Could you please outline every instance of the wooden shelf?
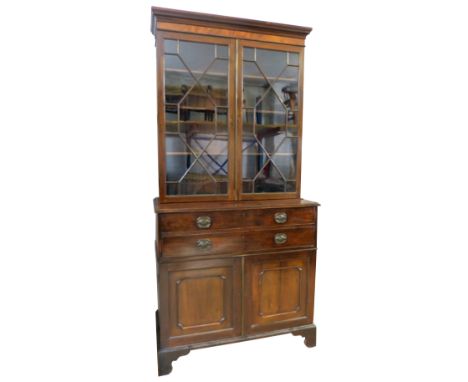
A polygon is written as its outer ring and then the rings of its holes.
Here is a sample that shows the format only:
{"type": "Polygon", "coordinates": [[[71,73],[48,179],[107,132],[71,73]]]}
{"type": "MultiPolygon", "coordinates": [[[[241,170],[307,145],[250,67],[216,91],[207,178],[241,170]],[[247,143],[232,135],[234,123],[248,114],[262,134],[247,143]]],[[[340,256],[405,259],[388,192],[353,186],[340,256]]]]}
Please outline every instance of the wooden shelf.
{"type": "Polygon", "coordinates": [[[219,122],[219,120],[216,124],[215,121],[189,121],[184,121],[180,120],[182,121],[166,121],[166,125],[171,125],[186,124],[194,125],[199,126],[214,126],[216,125],[220,127],[224,127],[227,126],[227,122],[219,122]]]}
{"type": "Polygon", "coordinates": [[[259,109],[244,107],[243,110],[244,113],[251,112],[249,113],[253,114],[255,109],[255,113],[270,114],[281,114],[296,113],[299,111],[297,110],[289,110],[285,109],[285,111],[281,111],[266,109],[259,109]]]}
{"type": "Polygon", "coordinates": [[[263,81],[264,84],[265,82],[265,78],[270,81],[274,81],[275,82],[280,81],[295,82],[297,83],[298,82],[297,78],[279,77],[267,77],[255,75],[243,75],[243,79],[248,80],[258,80],[263,81]]]}
{"type": "MultiPolygon", "coordinates": [[[[191,152],[166,152],[166,155],[169,156],[176,156],[181,155],[179,156],[195,155],[191,152]]],[[[213,156],[211,157],[218,156],[222,156],[227,157],[227,153],[222,153],[204,152],[208,155],[213,156]]],[[[200,151],[194,150],[195,154],[199,155],[202,154],[202,151],[200,151]]]]}
{"type": "MultiPolygon", "coordinates": [[[[211,177],[207,174],[203,173],[205,174],[188,173],[183,180],[188,181],[198,181],[207,180],[212,181],[211,177]]],[[[214,179],[215,179],[217,183],[226,183],[229,181],[228,180],[227,176],[223,175],[212,175],[214,179]]],[[[167,181],[166,179],[165,183],[174,184],[181,183],[178,181],[167,181]]]]}
{"type": "MultiPolygon", "coordinates": [[[[260,80],[265,82],[265,77],[269,81],[277,81],[298,82],[298,79],[293,77],[266,77],[258,75],[243,75],[243,79],[252,80],[260,80]]],[[[193,79],[190,73],[185,69],[169,68],[165,68],[165,72],[174,73],[181,73],[193,79]]],[[[202,77],[228,77],[228,73],[214,72],[206,72],[202,77]]],[[[196,75],[200,75],[205,72],[199,71],[191,71],[192,74],[196,75]]],[[[294,66],[293,64],[289,66],[294,66]]]]}
{"type": "MultiPolygon", "coordinates": [[[[191,78],[194,79],[186,69],[169,68],[165,68],[165,72],[174,73],[181,73],[185,74],[191,78]]],[[[208,76],[219,77],[228,77],[228,73],[214,72],[207,72],[202,76],[204,77],[208,76]]],[[[199,71],[194,71],[190,70],[191,73],[196,75],[200,75],[204,73],[205,72],[199,71]]]]}
{"type": "MultiPolygon", "coordinates": [[[[244,151],[243,155],[246,156],[262,156],[266,155],[266,154],[262,152],[256,153],[245,153],[244,151]]],[[[275,156],[290,156],[297,155],[294,153],[276,153],[272,155],[275,156]]],[[[270,157],[272,154],[269,153],[270,157]]]]}
{"type": "MultiPolygon", "coordinates": [[[[202,97],[208,99],[209,99],[209,97],[207,93],[203,92],[204,93],[195,92],[191,91],[187,96],[188,97],[202,97]]],[[[166,92],[165,95],[168,96],[173,96],[182,97],[186,94],[184,94],[180,92],[166,92]]],[[[227,100],[227,97],[222,96],[218,96],[215,94],[210,94],[210,96],[213,100],[217,101],[218,100],[227,100]]],[[[177,103],[173,103],[169,102],[165,104],[173,105],[177,105],[177,103]]],[[[216,105],[216,107],[226,108],[229,106],[222,106],[216,105]]],[[[191,107],[187,106],[185,106],[189,108],[191,107]]],[[[215,105],[212,106],[215,107],[215,105]]]]}
{"type": "MultiPolygon", "coordinates": [[[[275,124],[255,124],[255,126],[257,129],[261,129],[263,128],[268,129],[287,128],[296,128],[296,125],[275,124]]],[[[252,124],[251,123],[243,122],[243,126],[249,125],[247,126],[252,126],[252,124]]]]}

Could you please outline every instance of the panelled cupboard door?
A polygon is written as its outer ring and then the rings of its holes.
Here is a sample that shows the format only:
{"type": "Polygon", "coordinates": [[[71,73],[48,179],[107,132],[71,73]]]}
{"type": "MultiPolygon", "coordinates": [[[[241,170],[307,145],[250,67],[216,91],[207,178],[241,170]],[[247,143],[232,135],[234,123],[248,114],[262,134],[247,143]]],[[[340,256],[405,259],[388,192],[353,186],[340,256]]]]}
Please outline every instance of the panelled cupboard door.
{"type": "Polygon", "coordinates": [[[251,334],[307,324],[313,322],[313,314],[315,270],[315,251],[307,251],[257,256],[246,258],[245,269],[245,292],[244,290],[246,332],[251,334]]]}
{"type": "Polygon", "coordinates": [[[160,264],[160,304],[165,305],[165,309],[161,309],[160,323],[163,346],[175,346],[232,337],[240,335],[241,329],[241,316],[240,312],[241,300],[241,288],[240,259],[216,259],[178,263],[160,264]]]}
{"type": "Polygon", "coordinates": [[[239,199],[250,199],[297,198],[300,194],[300,169],[302,114],[302,87],[303,47],[248,41],[240,41],[238,52],[238,122],[240,140],[237,149],[239,199]]]}
{"type": "Polygon", "coordinates": [[[158,103],[160,196],[162,201],[219,200],[232,200],[234,196],[234,163],[235,73],[235,40],[214,37],[166,32],[157,32],[158,72],[158,103]]]}

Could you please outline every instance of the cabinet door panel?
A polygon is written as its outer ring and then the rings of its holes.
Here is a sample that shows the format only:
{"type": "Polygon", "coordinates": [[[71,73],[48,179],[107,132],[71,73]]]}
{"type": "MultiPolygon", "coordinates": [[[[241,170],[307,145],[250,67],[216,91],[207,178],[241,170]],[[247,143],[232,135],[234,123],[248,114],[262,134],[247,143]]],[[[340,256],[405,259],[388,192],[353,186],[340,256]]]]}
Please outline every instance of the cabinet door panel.
{"type": "Polygon", "coordinates": [[[238,58],[240,83],[238,87],[242,92],[239,96],[238,126],[241,126],[241,139],[238,150],[240,161],[238,184],[241,199],[272,198],[294,197],[299,195],[301,122],[302,114],[302,48],[247,41],[242,41],[238,58]]]}
{"type": "Polygon", "coordinates": [[[161,172],[162,171],[161,198],[165,200],[189,200],[196,195],[198,201],[205,195],[219,200],[232,198],[234,186],[232,160],[234,143],[233,139],[234,97],[234,42],[228,39],[169,33],[161,33],[158,48],[161,57],[158,61],[161,93],[159,115],[161,172]]]}
{"type": "Polygon", "coordinates": [[[305,324],[313,322],[313,299],[315,272],[315,251],[299,252],[246,258],[246,283],[244,301],[246,308],[246,332],[251,333],[267,331],[305,324]]]}
{"type": "Polygon", "coordinates": [[[162,278],[161,287],[164,301],[167,305],[166,316],[161,318],[162,331],[161,329],[162,340],[165,345],[174,346],[240,335],[240,268],[238,259],[218,260],[196,261],[161,265],[162,271],[167,270],[167,275],[160,274],[162,278]]]}

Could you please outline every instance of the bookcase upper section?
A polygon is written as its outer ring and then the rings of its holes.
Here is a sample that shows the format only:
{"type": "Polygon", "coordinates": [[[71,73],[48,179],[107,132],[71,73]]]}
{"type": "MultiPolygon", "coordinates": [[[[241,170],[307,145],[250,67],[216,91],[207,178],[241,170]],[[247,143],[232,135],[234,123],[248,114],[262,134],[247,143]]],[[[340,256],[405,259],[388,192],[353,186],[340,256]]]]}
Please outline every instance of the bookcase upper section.
{"type": "Polygon", "coordinates": [[[244,19],[174,10],[154,7],[152,11],[152,31],[156,38],[157,64],[159,181],[161,202],[226,201],[238,200],[295,199],[300,197],[304,41],[311,28],[244,19]]]}

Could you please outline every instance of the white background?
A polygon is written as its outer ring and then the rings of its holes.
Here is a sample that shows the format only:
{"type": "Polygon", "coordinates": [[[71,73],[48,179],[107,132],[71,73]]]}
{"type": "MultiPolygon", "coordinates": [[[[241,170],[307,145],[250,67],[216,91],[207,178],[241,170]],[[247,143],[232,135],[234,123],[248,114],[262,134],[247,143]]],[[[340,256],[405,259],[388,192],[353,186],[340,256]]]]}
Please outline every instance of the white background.
{"type": "Polygon", "coordinates": [[[302,197],[321,202],[316,300],[317,348],[307,350],[299,337],[285,336],[195,351],[177,361],[168,381],[310,380],[315,381],[467,381],[467,360],[468,152],[468,27],[465,1],[370,1],[258,1],[42,1],[2,1],[0,8],[0,381],[153,381],[157,376],[154,312],[156,307],[153,197],[157,195],[155,53],[150,27],[150,5],[155,5],[315,27],[307,40],[302,197]]]}

